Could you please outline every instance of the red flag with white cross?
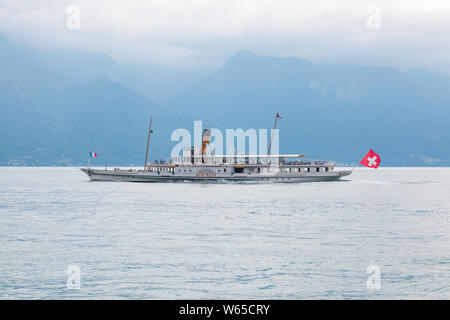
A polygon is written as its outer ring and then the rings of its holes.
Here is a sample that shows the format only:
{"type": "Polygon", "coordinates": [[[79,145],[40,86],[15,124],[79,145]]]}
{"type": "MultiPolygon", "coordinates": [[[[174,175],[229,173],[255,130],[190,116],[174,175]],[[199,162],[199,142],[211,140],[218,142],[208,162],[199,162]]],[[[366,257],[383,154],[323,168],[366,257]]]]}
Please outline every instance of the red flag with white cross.
{"type": "Polygon", "coordinates": [[[369,151],[360,162],[361,165],[371,168],[375,168],[375,169],[379,167],[381,160],[380,156],[377,154],[371,149],[369,151]]]}

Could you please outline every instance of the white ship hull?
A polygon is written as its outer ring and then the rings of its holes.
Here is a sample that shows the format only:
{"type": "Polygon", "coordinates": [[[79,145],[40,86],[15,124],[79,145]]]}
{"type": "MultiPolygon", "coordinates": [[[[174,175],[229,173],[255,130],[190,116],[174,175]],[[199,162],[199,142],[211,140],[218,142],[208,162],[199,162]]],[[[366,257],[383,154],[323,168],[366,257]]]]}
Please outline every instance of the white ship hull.
{"type": "Polygon", "coordinates": [[[80,169],[88,175],[91,181],[105,181],[128,182],[184,182],[225,183],[229,182],[240,183],[286,183],[314,182],[323,181],[334,181],[351,174],[351,170],[324,172],[296,173],[276,173],[272,174],[244,173],[215,174],[208,172],[198,172],[194,174],[172,173],[164,173],[123,170],[107,170],[87,168],[80,169]]]}

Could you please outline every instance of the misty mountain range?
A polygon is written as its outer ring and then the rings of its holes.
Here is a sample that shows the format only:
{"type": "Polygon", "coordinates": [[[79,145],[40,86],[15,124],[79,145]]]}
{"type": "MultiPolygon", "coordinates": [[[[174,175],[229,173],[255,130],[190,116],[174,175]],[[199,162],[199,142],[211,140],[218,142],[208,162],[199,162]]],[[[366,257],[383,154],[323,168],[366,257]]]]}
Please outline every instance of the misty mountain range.
{"type": "Polygon", "coordinates": [[[94,53],[61,51],[45,52],[18,46],[0,34],[0,165],[85,165],[89,152],[97,152],[100,156],[94,160],[96,165],[143,165],[149,118],[152,113],[154,117],[150,154],[152,159],[168,158],[171,149],[170,134],[173,129],[181,127],[192,130],[193,120],[203,120],[204,126],[212,128],[271,128],[277,111],[283,118],[279,121],[280,137],[280,152],[285,153],[303,153],[314,159],[330,159],[342,164],[356,164],[371,147],[382,156],[382,165],[448,166],[450,162],[450,76],[421,70],[400,72],[391,67],[360,67],[348,65],[319,65],[294,57],[282,58],[259,55],[242,50],[231,57],[217,70],[172,68],[160,66],[120,65],[106,55],[94,53]]]}

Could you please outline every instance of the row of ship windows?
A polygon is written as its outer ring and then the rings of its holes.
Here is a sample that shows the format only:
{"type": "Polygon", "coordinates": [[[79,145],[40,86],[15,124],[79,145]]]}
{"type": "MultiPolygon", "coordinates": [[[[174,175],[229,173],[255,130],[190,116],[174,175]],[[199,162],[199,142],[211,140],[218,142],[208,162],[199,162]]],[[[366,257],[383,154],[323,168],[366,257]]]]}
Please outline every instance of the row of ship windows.
{"type": "MultiPolygon", "coordinates": [[[[306,167],[304,168],[248,168],[247,173],[274,173],[272,172],[280,173],[282,172],[285,173],[312,172],[329,172],[332,167],[306,167]]],[[[150,168],[150,172],[156,171],[161,172],[170,172],[174,173],[176,168],[172,168],[150,168]]],[[[236,168],[236,173],[244,173],[244,168],[236,168]]],[[[192,172],[192,170],[187,171],[187,169],[177,169],[177,172],[192,172]]],[[[223,172],[226,173],[228,169],[224,168],[223,171],[220,168],[216,171],[220,173],[223,172]]]]}
{"type": "Polygon", "coordinates": [[[249,172],[258,173],[262,172],[263,173],[274,172],[281,173],[288,173],[309,172],[329,172],[331,168],[329,167],[306,167],[304,168],[262,168],[262,170],[259,169],[261,168],[249,168],[249,172]]]}

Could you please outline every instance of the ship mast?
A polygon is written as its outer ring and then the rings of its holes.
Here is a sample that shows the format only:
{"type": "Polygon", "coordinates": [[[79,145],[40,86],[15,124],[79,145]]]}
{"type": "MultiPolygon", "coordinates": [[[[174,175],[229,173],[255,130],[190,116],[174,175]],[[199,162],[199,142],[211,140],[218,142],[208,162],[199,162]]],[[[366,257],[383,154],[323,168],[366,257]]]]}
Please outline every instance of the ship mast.
{"type": "Polygon", "coordinates": [[[144,171],[146,171],[147,165],[148,153],[149,147],[150,137],[152,130],[151,131],[152,125],[152,115],[150,118],[150,123],[149,127],[148,138],[146,150],[145,162],[144,171]]]}
{"type": "Polygon", "coordinates": [[[278,115],[280,114],[277,112],[274,125],[274,129],[273,129],[269,145],[269,147],[268,151],[267,156],[269,156],[271,151],[271,146],[274,133],[276,128],[277,120],[278,118],[282,118],[278,115]]]}

